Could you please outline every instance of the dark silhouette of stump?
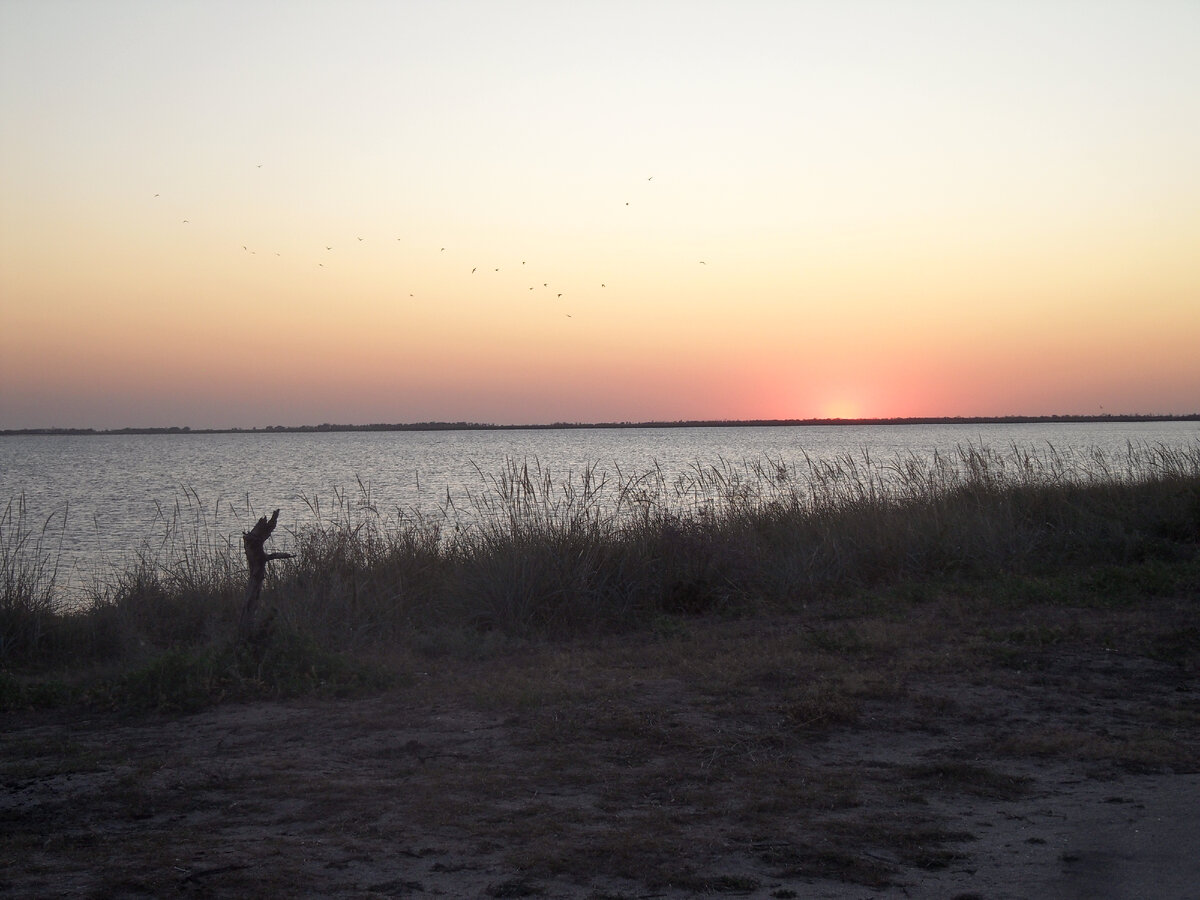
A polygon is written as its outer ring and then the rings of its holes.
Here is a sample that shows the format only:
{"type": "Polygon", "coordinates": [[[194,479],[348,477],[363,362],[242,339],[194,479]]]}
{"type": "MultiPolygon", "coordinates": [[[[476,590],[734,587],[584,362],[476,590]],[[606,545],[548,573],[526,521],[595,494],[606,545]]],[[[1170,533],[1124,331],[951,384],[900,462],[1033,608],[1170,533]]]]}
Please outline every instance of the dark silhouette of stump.
{"type": "Polygon", "coordinates": [[[269,519],[265,516],[260,518],[250,532],[243,532],[243,541],[249,572],[246,599],[241,618],[240,631],[243,640],[249,639],[253,635],[256,611],[267,569],[267,563],[272,560],[294,558],[295,554],[284,552],[265,553],[264,545],[275,529],[279,513],[277,508],[269,519]]]}

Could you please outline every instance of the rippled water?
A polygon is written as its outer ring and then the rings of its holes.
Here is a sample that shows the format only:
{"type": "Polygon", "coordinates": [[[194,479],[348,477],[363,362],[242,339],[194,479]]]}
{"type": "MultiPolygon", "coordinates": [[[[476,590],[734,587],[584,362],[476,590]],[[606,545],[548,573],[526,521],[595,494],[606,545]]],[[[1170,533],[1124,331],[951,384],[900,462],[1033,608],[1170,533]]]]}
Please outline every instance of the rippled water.
{"type": "Polygon", "coordinates": [[[0,439],[0,507],[10,498],[24,503],[27,524],[42,529],[76,579],[124,558],[181,526],[208,542],[235,540],[260,515],[281,507],[281,528],[274,543],[285,549],[288,530],[369,500],[384,519],[404,513],[443,515],[449,497],[459,510],[471,510],[471,497],[487,491],[490,479],[503,474],[508,460],[527,461],[559,485],[579,477],[585,469],[614,478],[659,470],[667,482],[700,466],[772,460],[792,463],[868,453],[878,462],[910,453],[922,457],[972,444],[1006,452],[1014,446],[1035,453],[1053,450],[1086,463],[1093,449],[1120,459],[1129,445],[1194,446],[1200,439],[1200,422],[1136,423],[741,427],[492,431],[294,433],[58,436],[7,436],[0,439]]]}

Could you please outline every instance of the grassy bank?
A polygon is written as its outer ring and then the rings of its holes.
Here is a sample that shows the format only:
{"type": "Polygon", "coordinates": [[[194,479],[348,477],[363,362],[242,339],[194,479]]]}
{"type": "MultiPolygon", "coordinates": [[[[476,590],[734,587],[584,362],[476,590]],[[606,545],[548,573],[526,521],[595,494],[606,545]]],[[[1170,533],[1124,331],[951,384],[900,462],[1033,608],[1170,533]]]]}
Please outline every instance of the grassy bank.
{"type": "Polygon", "coordinates": [[[1195,578],[1200,537],[1200,444],[1189,448],[1132,447],[1120,459],[964,447],[949,456],[874,461],[865,456],[793,463],[780,460],[698,467],[676,481],[655,472],[609,478],[589,470],[560,482],[530,464],[510,464],[465,505],[440,517],[403,516],[384,521],[366,492],[292,535],[296,560],[274,563],[262,600],[275,617],[260,641],[239,642],[236,631],[247,576],[239,548],[179,540],[166,554],[145,553],[91,588],[84,603],[68,602],[59,583],[54,534],[27,521],[19,502],[10,503],[0,522],[0,708],[82,702],[117,708],[192,709],[228,698],[350,692],[377,687],[415,655],[479,656],[535,641],[639,631],[669,634],[697,616],[743,617],[801,611],[810,603],[872,592],[919,602],[922,593],[985,582],[1001,597],[1018,580],[1024,590],[1060,591],[1065,602],[1135,603],[1149,581],[1172,591],[1195,578]]]}

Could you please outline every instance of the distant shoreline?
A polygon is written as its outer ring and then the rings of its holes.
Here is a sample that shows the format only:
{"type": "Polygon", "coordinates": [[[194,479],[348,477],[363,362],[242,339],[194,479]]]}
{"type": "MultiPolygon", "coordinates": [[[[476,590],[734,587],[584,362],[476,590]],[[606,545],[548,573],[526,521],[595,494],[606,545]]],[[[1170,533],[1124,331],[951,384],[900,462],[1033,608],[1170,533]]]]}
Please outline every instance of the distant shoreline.
{"type": "Polygon", "coordinates": [[[784,427],[874,425],[946,425],[1122,423],[1178,421],[1200,421],[1200,413],[1180,415],[1143,415],[1137,414],[1091,415],[930,417],[769,419],[741,420],[697,420],[579,423],[558,422],[547,424],[495,424],[464,422],[429,422],[367,425],[331,424],[242,428],[130,427],[112,429],[56,428],[0,429],[0,436],[92,436],[146,434],[260,434],[287,433],[477,431],[692,428],[741,427],[784,427]]]}

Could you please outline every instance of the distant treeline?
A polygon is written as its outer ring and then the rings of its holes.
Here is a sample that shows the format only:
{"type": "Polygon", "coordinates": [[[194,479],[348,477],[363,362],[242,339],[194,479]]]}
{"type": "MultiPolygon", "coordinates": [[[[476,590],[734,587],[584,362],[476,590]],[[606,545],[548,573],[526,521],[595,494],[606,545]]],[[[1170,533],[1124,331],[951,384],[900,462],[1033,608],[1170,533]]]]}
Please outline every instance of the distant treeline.
{"type": "Polygon", "coordinates": [[[275,433],[355,432],[498,430],[541,430],[710,427],[773,427],[861,425],[970,425],[993,424],[1149,422],[1174,421],[1200,421],[1200,413],[1182,415],[1144,415],[1138,414],[1088,415],[935,417],[773,419],[737,420],[697,420],[583,423],[559,422],[547,424],[516,424],[504,425],[468,422],[378,423],[362,425],[332,424],[289,426],[276,425],[257,428],[224,428],[194,429],[186,426],[158,427],[128,427],[116,429],[54,428],[3,429],[0,435],[81,435],[275,433]]]}

